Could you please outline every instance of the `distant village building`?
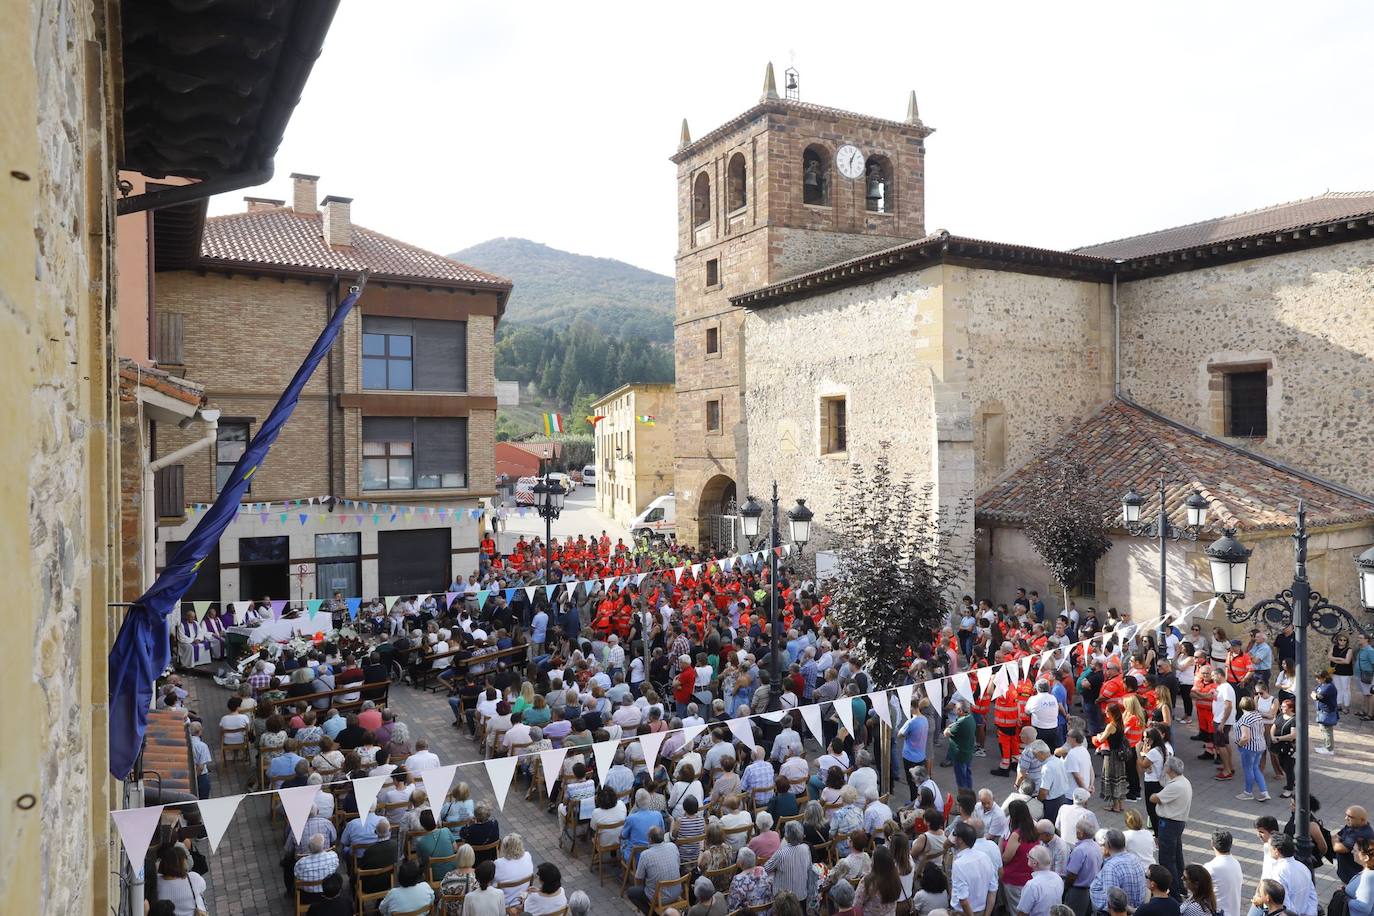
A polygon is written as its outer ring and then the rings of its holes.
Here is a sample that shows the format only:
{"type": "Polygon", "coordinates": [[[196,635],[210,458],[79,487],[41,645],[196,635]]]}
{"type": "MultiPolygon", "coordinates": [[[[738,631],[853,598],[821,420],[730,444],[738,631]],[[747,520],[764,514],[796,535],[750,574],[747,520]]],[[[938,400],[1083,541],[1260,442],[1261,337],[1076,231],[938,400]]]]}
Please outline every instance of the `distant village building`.
{"type": "MultiPolygon", "coordinates": [[[[907,122],[893,122],[775,97],[770,84],[760,104],[678,151],[679,213],[676,466],[681,536],[709,542],[722,498],[762,492],[774,478],[785,495],[809,497],[817,545],[832,539],[836,483],[887,446],[895,470],[933,488],[948,518],[961,503],[972,507],[959,522],[955,546],[978,559],[965,578],[980,596],[1006,595],[1009,583],[1047,591],[1050,580],[1016,529],[1026,494],[1016,486],[1028,463],[1070,450],[1092,459],[1096,483],[1116,498],[1130,486],[1150,494],[1164,472],[1174,495],[1197,488],[1212,502],[1211,537],[1178,547],[1196,576],[1178,578],[1179,600],[1210,596],[1201,548],[1229,524],[1253,546],[1271,539],[1252,564],[1252,594],[1273,593],[1292,577],[1287,534],[1300,496],[1307,501],[1310,525],[1329,536],[1313,582],[1337,602],[1355,603],[1353,557],[1374,540],[1374,467],[1368,460],[1374,297],[1374,193],[1337,193],[1068,252],[925,232],[923,216],[923,127],[911,98],[907,122]],[[710,198],[709,188],[729,187],[743,165],[744,209],[710,198]]],[[[1098,600],[1147,612],[1157,600],[1157,554],[1123,544],[1102,560],[1096,583],[1114,582],[1098,600]]]]}
{"type": "MultiPolygon", "coordinates": [[[[221,412],[216,446],[188,458],[179,470],[182,499],[168,495],[165,505],[209,503],[318,334],[361,270],[372,276],[333,349],[310,382],[269,458],[253,477],[248,500],[269,507],[240,513],[206,563],[185,600],[237,600],[270,596],[294,601],[334,595],[390,595],[437,591],[476,568],[480,522],[469,514],[495,493],[494,436],[497,401],[494,362],[495,328],[512,288],[510,282],[351,223],[351,199],[331,195],[318,202],[317,177],[296,173],[290,202],[248,197],[246,212],[206,218],[196,257],[172,261],[156,274],[153,325],[175,320],[182,349],[177,360],[221,412]],[[327,496],[328,503],[281,504],[327,496]]],[[[190,532],[197,518],[181,513],[161,521],[157,547],[159,568],[190,532]]],[[[171,452],[202,434],[169,426],[156,430],[157,453],[171,452]]]]}
{"type": "Polygon", "coordinates": [[[673,491],[674,386],[670,383],[638,383],[623,385],[592,404],[593,414],[605,417],[594,425],[597,509],[622,524],[628,524],[655,499],[673,491]]]}

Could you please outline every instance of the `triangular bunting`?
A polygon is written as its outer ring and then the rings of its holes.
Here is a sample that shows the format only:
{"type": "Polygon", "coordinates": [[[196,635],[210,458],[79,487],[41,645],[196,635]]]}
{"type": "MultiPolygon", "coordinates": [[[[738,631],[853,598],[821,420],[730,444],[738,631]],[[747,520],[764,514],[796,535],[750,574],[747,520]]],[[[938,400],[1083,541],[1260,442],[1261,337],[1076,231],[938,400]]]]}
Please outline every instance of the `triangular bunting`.
{"type": "Polygon", "coordinates": [[[825,743],[820,705],[812,703],[798,708],[807,727],[817,743],[825,748],[825,743]]]}
{"type": "Polygon", "coordinates": [[[270,602],[273,619],[280,619],[287,603],[285,600],[278,599],[270,602]]]}
{"type": "Polygon", "coordinates": [[[648,772],[652,774],[662,744],[666,736],[666,732],[661,731],[640,736],[639,741],[644,753],[645,765],[648,772]]]}
{"type": "Polygon", "coordinates": [[[136,874],[141,878],[144,873],[144,865],[146,854],[158,826],[164,805],[115,810],[111,814],[118,832],[127,857],[136,874]]]}
{"type": "Polygon", "coordinates": [[[994,700],[1001,698],[1007,692],[1008,686],[1008,678],[1005,665],[998,667],[993,679],[994,688],[993,695],[994,700]]]}
{"type": "Polygon", "coordinates": [[[787,716],[790,710],[784,709],[773,711],[760,713],[756,714],[762,718],[775,723],[781,722],[784,717],[787,716]]]}
{"type": "Polygon", "coordinates": [[[315,598],[306,601],[309,619],[313,620],[318,613],[323,603],[323,599],[315,598]]]}
{"type": "Polygon", "coordinates": [[[973,702],[973,695],[968,673],[959,673],[952,676],[953,692],[955,696],[961,696],[968,702],[973,702]]]}
{"type": "Polygon", "coordinates": [[[305,785],[278,789],[277,793],[280,799],[289,825],[298,845],[302,840],[302,832],[319,791],[319,785],[305,785]]]}
{"type": "Polygon", "coordinates": [[[387,776],[379,775],[359,778],[352,780],[356,804],[359,816],[365,820],[375,803],[378,793],[389,777],[387,776]]]}
{"type": "Polygon", "coordinates": [[[445,600],[444,607],[446,611],[451,608],[458,594],[457,592],[449,591],[445,593],[445,600]]]}
{"type": "Polygon", "coordinates": [[[215,853],[244,795],[240,794],[229,796],[201,799],[196,803],[201,815],[211,852],[215,853]]]}
{"type": "Polygon", "coordinates": [[[196,619],[199,621],[203,620],[212,602],[208,601],[193,601],[192,603],[195,613],[196,619]]]}
{"type": "Polygon", "coordinates": [[[477,594],[477,602],[479,611],[483,608],[489,597],[489,590],[479,590],[477,594]]]}
{"type": "Polygon", "coordinates": [[[852,699],[846,696],[832,702],[834,710],[845,729],[850,735],[854,735],[853,712],[852,699]]]}
{"type": "Polygon", "coordinates": [[[558,781],[562,766],[568,749],[565,747],[543,750],[539,752],[545,787],[549,798],[552,799],[554,788],[558,781]]]}
{"type": "Polygon", "coordinates": [[[512,587],[505,588],[504,597],[508,605],[512,603],[516,589],[512,587]]]}
{"type": "Polygon", "coordinates": [[[914,684],[906,684],[896,688],[897,694],[903,715],[908,715],[910,712],[912,697],[914,690],[914,684]]]}
{"type": "Polygon", "coordinates": [[[524,593],[529,604],[533,604],[534,595],[536,590],[536,586],[529,586],[524,588],[524,593]]]}
{"type": "Polygon", "coordinates": [[[388,613],[393,609],[396,604],[400,599],[400,595],[390,595],[384,597],[384,606],[388,613]]]}
{"type": "Polygon", "coordinates": [[[430,808],[433,813],[436,823],[443,824],[443,819],[441,815],[442,805],[449,792],[458,764],[451,764],[431,768],[422,771],[421,776],[430,808]]]}
{"type": "Polygon", "coordinates": [[[613,739],[594,743],[592,747],[594,754],[598,780],[599,784],[604,785],[607,774],[613,762],[616,750],[619,742],[613,739]]]}
{"type": "Polygon", "coordinates": [[[558,586],[558,583],[544,585],[546,600],[552,602],[553,595],[558,586]]]}
{"type": "Polygon", "coordinates": [[[509,756],[483,760],[488,776],[491,782],[498,806],[498,810],[504,810],[504,803],[518,763],[518,758],[509,756]]]}
{"type": "Polygon", "coordinates": [[[679,566],[674,568],[673,572],[678,583],[680,584],[686,568],[685,566],[679,566]]]}
{"type": "Polygon", "coordinates": [[[873,710],[878,716],[880,720],[890,728],[892,724],[887,690],[872,692],[868,694],[873,710]]]}
{"type": "Polygon", "coordinates": [[[756,743],[753,732],[752,723],[748,717],[738,717],[727,720],[726,724],[737,742],[746,745],[751,751],[756,747],[756,743]]]}
{"type": "Polygon", "coordinates": [[[704,731],[706,727],[704,723],[701,723],[683,727],[682,731],[684,739],[684,747],[690,748],[695,739],[704,731]]]}
{"type": "Polygon", "coordinates": [[[356,619],[358,616],[362,599],[359,597],[351,597],[346,599],[346,603],[350,619],[356,619]]]}
{"type": "Polygon", "coordinates": [[[301,525],[305,525],[307,522],[309,517],[307,513],[300,513],[298,517],[301,525]]]}
{"type": "Polygon", "coordinates": [[[701,564],[692,564],[691,569],[692,574],[694,578],[699,576],[701,568],[701,564]]]}
{"type": "Polygon", "coordinates": [[[943,683],[941,679],[933,679],[923,682],[923,688],[925,693],[933,708],[937,713],[942,715],[944,710],[943,695],[943,683]]]}

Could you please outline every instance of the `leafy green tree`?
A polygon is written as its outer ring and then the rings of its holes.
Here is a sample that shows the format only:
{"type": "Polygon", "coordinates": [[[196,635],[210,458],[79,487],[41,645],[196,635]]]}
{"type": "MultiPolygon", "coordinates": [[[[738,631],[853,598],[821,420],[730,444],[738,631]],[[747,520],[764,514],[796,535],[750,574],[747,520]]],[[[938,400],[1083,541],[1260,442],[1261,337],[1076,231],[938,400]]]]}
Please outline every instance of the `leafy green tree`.
{"type": "Polygon", "coordinates": [[[1063,592],[1067,608],[1068,590],[1084,579],[1098,561],[1113,546],[1107,525],[1116,507],[1114,495],[1105,492],[1097,483],[1085,462],[1069,453],[1047,452],[1029,465],[1032,484],[1028,488],[1026,535],[1063,592]]]}

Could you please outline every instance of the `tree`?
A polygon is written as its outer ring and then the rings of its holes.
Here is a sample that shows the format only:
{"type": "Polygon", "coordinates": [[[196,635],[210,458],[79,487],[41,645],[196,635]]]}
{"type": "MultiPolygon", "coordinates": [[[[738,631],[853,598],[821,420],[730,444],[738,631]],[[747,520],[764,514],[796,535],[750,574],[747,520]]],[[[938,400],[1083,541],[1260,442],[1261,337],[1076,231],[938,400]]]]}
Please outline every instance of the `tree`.
{"type": "Polygon", "coordinates": [[[949,616],[954,588],[960,583],[969,560],[967,549],[956,546],[955,537],[970,508],[964,500],[951,511],[940,512],[933,485],[915,486],[908,476],[894,479],[889,460],[889,443],[883,442],[877,460],[868,468],[855,464],[837,486],[835,548],[839,559],[832,611],[842,629],[853,636],[877,684],[889,683],[907,665],[906,650],[931,637],[949,616]]]}
{"type": "Polygon", "coordinates": [[[1031,463],[1029,493],[1026,509],[1025,533],[1063,593],[1066,607],[1068,603],[1068,589],[1083,580],[1096,563],[1112,546],[1107,521],[1112,515],[1116,498],[1102,488],[1084,462],[1070,453],[1055,452],[1044,454],[1031,463]]]}

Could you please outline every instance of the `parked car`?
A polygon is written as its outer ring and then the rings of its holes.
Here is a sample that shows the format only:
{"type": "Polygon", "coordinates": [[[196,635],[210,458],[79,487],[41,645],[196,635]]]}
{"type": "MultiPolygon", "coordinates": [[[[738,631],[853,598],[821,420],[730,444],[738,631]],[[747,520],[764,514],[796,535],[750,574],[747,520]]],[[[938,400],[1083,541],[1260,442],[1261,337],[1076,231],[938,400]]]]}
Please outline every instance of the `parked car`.
{"type": "Polygon", "coordinates": [[[582,483],[587,486],[595,487],[596,477],[596,469],[594,465],[587,465],[582,469],[581,476],[582,483]]]}

